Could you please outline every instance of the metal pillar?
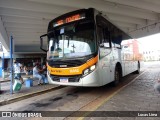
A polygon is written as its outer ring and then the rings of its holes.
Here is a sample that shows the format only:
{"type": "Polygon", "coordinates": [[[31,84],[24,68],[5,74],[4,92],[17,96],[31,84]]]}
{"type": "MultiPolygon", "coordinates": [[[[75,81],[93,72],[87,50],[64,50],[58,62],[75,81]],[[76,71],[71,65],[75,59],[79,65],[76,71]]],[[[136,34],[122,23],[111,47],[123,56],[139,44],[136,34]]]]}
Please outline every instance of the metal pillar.
{"type": "MultiPolygon", "coordinates": [[[[3,52],[2,61],[2,77],[4,80],[4,54],[3,52]]],[[[1,90],[1,82],[0,84],[0,92],[1,90]]]]}
{"type": "Polygon", "coordinates": [[[2,61],[2,78],[4,79],[5,78],[4,67],[4,54],[3,52],[2,61]]]}
{"type": "Polygon", "coordinates": [[[10,66],[11,70],[10,68],[11,72],[11,80],[10,89],[10,93],[13,94],[13,60],[12,56],[13,50],[13,36],[11,36],[10,39],[10,66]]]}

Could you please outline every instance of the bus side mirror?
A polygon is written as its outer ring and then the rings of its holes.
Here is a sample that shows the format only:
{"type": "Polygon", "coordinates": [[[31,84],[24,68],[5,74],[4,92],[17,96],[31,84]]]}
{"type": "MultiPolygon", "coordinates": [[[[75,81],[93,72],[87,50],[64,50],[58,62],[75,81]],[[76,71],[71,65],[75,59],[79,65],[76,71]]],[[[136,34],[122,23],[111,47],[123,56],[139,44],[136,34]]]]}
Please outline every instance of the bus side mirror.
{"type": "Polygon", "coordinates": [[[45,35],[40,36],[40,49],[44,51],[45,52],[49,51],[47,49],[47,40],[44,41],[43,37],[44,39],[44,37],[47,38],[47,34],[43,34],[45,35]],[[45,41],[46,44],[44,44],[45,41]]]}

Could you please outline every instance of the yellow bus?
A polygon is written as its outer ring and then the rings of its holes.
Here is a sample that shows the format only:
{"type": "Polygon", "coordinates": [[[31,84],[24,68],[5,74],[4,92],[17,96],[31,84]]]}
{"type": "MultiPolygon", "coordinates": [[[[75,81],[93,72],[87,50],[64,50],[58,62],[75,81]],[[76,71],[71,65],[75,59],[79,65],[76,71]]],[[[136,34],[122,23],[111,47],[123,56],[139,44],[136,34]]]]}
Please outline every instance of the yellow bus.
{"type": "Polygon", "coordinates": [[[58,17],[49,22],[47,34],[40,36],[40,47],[43,51],[47,52],[47,77],[50,84],[53,84],[69,86],[102,86],[111,82],[115,85],[117,85],[123,76],[135,71],[136,73],[140,73],[140,61],[133,58],[131,53],[129,59],[126,59],[125,54],[126,54],[125,49],[121,44],[123,40],[133,40],[132,38],[105,18],[102,12],[100,12],[93,8],[87,9],[82,9],[67,13],[58,17]],[[47,48],[44,48],[44,44],[47,40],[47,48]],[[48,39],[43,39],[46,37],[48,39]]]}

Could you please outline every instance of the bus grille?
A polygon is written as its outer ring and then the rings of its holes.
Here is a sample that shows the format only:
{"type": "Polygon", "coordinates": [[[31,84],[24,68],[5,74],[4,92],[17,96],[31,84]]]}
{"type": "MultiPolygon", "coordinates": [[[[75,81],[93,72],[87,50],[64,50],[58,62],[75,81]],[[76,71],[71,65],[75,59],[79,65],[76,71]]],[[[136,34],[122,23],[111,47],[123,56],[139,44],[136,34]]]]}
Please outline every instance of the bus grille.
{"type": "Polygon", "coordinates": [[[62,78],[64,78],[68,79],[68,82],[79,82],[81,75],[71,76],[58,76],[50,75],[51,79],[56,82],[60,82],[61,77],[62,78]]]}
{"type": "Polygon", "coordinates": [[[50,62],[49,60],[48,64],[52,67],[59,68],[64,68],[60,66],[66,65],[68,67],[76,67],[81,65],[85,63],[85,61],[81,62],[83,61],[78,60],[70,61],[72,60],[68,61],[70,60],[66,61],[68,60],[64,61],[57,61],[51,62],[53,61],[50,62]]]}

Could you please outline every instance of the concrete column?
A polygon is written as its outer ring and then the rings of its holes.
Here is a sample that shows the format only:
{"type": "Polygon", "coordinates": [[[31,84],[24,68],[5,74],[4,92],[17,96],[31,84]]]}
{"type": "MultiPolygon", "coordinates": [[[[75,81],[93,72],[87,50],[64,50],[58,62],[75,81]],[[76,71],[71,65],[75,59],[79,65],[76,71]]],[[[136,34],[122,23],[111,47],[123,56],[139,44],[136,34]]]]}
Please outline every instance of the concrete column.
{"type": "Polygon", "coordinates": [[[1,17],[0,18],[0,41],[7,51],[9,51],[9,41],[6,30],[5,30],[1,17]]]}

